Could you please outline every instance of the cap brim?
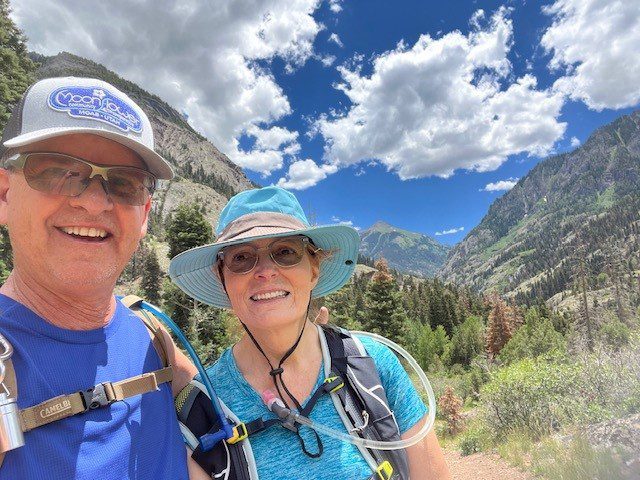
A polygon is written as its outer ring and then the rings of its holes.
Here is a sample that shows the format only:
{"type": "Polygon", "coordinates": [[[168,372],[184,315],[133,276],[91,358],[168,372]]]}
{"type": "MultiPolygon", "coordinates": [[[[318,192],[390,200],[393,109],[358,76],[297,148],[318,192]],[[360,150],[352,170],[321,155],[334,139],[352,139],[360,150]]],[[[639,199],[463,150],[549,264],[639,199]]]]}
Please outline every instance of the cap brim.
{"type": "Polygon", "coordinates": [[[42,140],[74,134],[90,134],[106,138],[114,141],[130,149],[139,155],[146,165],[148,170],[152,173],[159,179],[169,179],[173,178],[174,174],[171,166],[164,158],[148,147],[132,138],[118,133],[102,129],[70,127],[64,128],[58,128],[42,129],[15,137],[9,140],[5,141],[3,145],[7,148],[15,148],[25,146],[42,140]]]}
{"type": "Polygon", "coordinates": [[[260,232],[253,229],[252,234],[225,242],[211,244],[199,247],[184,252],[171,259],[169,271],[170,277],[175,284],[191,297],[206,304],[222,308],[231,308],[228,298],[221,283],[213,269],[217,259],[218,252],[224,247],[245,242],[250,239],[273,238],[294,235],[304,235],[310,238],[316,246],[333,254],[321,262],[318,282],[312,293],[313,298],[325,296],[339,289],[349,280],[356,266],[360,239],[356,229],[343,225],[313,227],[301,230],[273,232],[260,232]]]}

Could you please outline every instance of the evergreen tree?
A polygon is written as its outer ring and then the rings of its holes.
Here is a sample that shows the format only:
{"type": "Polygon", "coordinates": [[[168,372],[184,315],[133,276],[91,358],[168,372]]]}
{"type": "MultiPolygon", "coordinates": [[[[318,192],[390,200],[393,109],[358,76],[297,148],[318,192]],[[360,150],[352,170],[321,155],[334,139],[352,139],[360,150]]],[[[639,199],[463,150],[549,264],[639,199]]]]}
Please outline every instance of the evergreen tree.
{"type": "Polygon", "coordinates": [[[27,54],[26,40],[23,34],[9,17],[10,9],[9,0],[0,0],[0,134],[1,134],[13,108],[29,85],[34,81],[34,72],[36,67],[27,54]]]}
{"type": "Polygon", "coordinates": [[[477,316],[470,316],[460,325],[454,328],[454,332],[451,341],[451,355],[450,359],[452,364],[458,363],[464,366],[469,366],[474,358],[482,353],[484,348],[485,328],[482,318],[477,316]]]}
{"type": "Polygon", "coordinates": [[[212,227],[206,220],[197,204],[181,204],[172,212],[172,216],[167,227],[167,237],[169,244],[169,257],[171,258],[189,249],[212,242],[213,236],[212,227]]]}
{"type": "Polygon", "coordinates": [[[496,296],[493,299],[493,307],[489,315],[487,331],[487,341],[486,346],[489,357],[494,358],[507,343],[513,334],[513,328],[512,313],[510,307],[501,299],[496,296]]]}
{"type": "Polygon", "coordinates": [[[162,273],[155,250],[150,247],[144,259],[142,269],[142,275],[141,288],[146,300],[153,304],[158,305],[161,297],[162,273]]]}
{"type": "Polygon", "coordinates": [[[377,272],[373,276],[367,288],[365,296],[365,314],[363,320],[363,325],[366,330],[382,335],[398,343],[404,343],[407,335],[407,319],[403,311],[401,295],[399,291],[398,286],[390,272],[386,260],[381,258],[376,263],[377,272]]]}

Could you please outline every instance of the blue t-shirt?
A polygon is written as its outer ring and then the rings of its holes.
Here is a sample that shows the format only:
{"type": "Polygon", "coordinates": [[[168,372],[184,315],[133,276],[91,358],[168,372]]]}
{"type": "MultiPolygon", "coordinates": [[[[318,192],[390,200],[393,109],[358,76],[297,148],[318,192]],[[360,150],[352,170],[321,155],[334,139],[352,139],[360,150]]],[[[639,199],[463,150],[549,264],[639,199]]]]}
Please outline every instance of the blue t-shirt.
{"type": "MultiPolygon", "coordinates": [[[[165,382],[158,391],[132,397],[114,404],[60,420],[25,433],[25,445],[7,453],[0,470],[0,480],[68,480],[72,479],[95,480],[155,480],[160,479],[187,480],[186,455],[175,413],[170,385],[165,382]]],[[[26,307],[0,294],[0,331],[14,347],[13,364],[15,368],[18,388],[18,405],[21,409],[35,405],[56,396],[84,390],[104,381],[117,381],[162,368],[161,362],[142,321],[118,301],[115,314],[106,327],[87,331],[76,331],[59,328],[48,323],[26,307]]]]}
{"type": "MultiPolygon", "coordinates": [[[[330,478],[355,480],[371,478],[372,471],[356,447],[323,434],[319,434],[324,446],[324,452],[317,460],[303,454],[297,435],[277,425],[249,437],[260,478],[276,480],[285,479],[325,480],[330,478]]],[[[376,365],[391,408],[394,412],[401,434],[415,425],[428,411],[419,397],[407,374],[395,355],[385,346],[369,338],[359,337],[376,365]]],[[[219,397],[242,421],[247,422],[259,418],[275,418],[265,406],[259,393],[252,388],[239,371],[231,350],[227,349],[216,363],[206,370],[219,397]]],[[[346,430],[329,395],[322,395],[309,416],[313,421],[342,432],[346,430]]],[[[317,448],[313,434],[305,426],[300,430],[305,440],[308,451],[315,452],[317,448]]],[[[324,382],[324,365],[321,365],[313,392],[324,382]]]]}

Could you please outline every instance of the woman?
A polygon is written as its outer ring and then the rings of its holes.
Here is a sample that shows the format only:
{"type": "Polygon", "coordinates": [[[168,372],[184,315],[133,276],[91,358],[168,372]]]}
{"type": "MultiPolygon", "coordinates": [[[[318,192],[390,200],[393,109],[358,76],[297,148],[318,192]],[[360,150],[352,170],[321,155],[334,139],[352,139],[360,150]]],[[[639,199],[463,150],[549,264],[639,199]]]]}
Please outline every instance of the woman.
{"type": "MultiPolygon", "coordinates": [[[[232,198],[222,212],[218,223],[216,243],[184,252],[171,260],[170,275],[174,282],[194,299],[219,307],[231,308],[247,332],[238,343],[226,351],[207,372],[220,398],[239,420],[251,426],[249,441],[259,477],[263,479],[289,478],[293,479],[450,478],[437,440],[433,432],[403,453],[381,456],[379,451],[369,451],[285,421],[283,425],[262,425],[262,421],[277,418],[264,402],[274,396],[280,399],[277,404],[303,413],[314,421],[346,433],[347,424],[368,433],[377,419],[374,412],[363,411],[360,420],[346,421],[340,395],[358,397],[353,385],[367,381],[360,376],[341,390],[339,376],[332,394],[323,395],[325,378],[332,376],[327,364],[338,365],[339,361],[332,362],[335,349],[345,345],[363,345],[376,367],[361,369],[365,376],[371,371],[386,393],[388,407],[395,413],[382,421],[396,429],[387,439],[408,438],[418,432],[426,419],[426,409],[395,356],[385,347],[369,338],[351,339],[347,336],[338,341],[334,330],[320,329],[308,320],[310,300],[334,292],[347,282],[355,267],[359,243],[358,232],[347,226],[310,227],[302,209],[292,194],[277,186],[242,192],[232,198]],[[391,475],[383,459],[389,459],[394,471],[391,475]]],[[[197,451],[202,466],[208,464],[203,453],[197,451]]],[[[209,430],[210,425],[199,426],[201,433],[209,430]]]]}

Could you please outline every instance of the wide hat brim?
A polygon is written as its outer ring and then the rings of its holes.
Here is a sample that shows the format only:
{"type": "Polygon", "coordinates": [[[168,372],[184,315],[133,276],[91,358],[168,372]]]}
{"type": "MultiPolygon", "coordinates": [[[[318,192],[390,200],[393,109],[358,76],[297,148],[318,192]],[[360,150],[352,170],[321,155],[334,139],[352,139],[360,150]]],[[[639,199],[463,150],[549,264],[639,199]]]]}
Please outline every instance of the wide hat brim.
{"type": "Polygon", "coordinates": [[[360,241],[359,235],[355,229],[342,225],[331,225],[292,230],[279,227],[259,227],[243,233],[232,240],[206,245],[183,252],[172,259],[170,264],[169,273],[173,282],[192,298],[206,304],[222,308],[232,308],[229,299],[217,275],[214,271],[219,251],[224,247],[264,238],[275,238],[296,235],[305,235],[318,247],[332,254],[321,262],[318,282],[312,293],[312,298],[319,298],[334,292],[346,284],[355,269],[360,241]]]}
{"type": "Polygon", "coordinates": [[[15,148],[31,144],[42,140],[74,134],[91,134],[112,140],[130,149],[140,156],[147,168],[149,172],[153,173],[158,179],[172,179],[174,175],[172,168],[164,158],[153,150],[134,138],[101,128],[79,127],[63,127],[61,128],[54,128],[42,129],[20,135],[5,141],[3,145],[7,148],[15,148]]]}

